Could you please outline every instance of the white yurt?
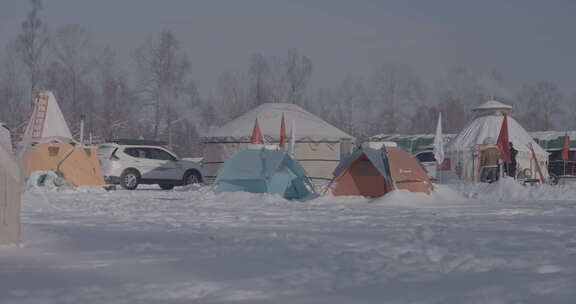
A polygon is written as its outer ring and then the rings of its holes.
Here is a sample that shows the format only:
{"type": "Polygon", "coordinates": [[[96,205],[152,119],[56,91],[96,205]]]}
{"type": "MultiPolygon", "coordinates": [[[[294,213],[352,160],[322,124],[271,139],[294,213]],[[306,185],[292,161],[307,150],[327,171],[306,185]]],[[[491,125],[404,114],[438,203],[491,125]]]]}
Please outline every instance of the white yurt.
{"type": "Polygon", "coordinates": [[[509,140],[518,152],[517,158],[518,168],[517,172],[528,173],[533,178],[540,178],[535,161],[529,146],[531,144],[535,153],[537,161],[546,180],[548,178],[547,165],[548,153],[534,141],[532,137],[515,119],[508,115],[510,113],[512,109],[512,106],[493,100],[485,103],[473,109],[475,119],[469,124],[455,137],[448,143],[445,149],[446,158],[450,159],[452,174],[446,175],[469,181],[476,181],[478,177],[478,145],[489,143],[496,143],[505,113],[509,116],[508,121],[509,140]]]}
{"type": "Polygon", "coordinates": [[[20,170],[16,160],[12,153],[8,151],[0,144],[0,245],[12,244],[16,244],[20,242],[21,228],[20,220],[21,194],[21,186],[20,170]]]}
{"type": "MultiPolygon", "coordinates": [[[[279,143],[281,118],[284,114],[286,125],[287,137],[294,131],[294,157],[307,170],[309,177],[313,179],[328,180],[332,179],[332,172],[339,163],[341,154],[351,152],[353,137],[307,111],[295,104],[275,103],[267,103],[259,106],[241,116],[218,128],[212,129],[203,136],[203,141],[205,145],[203,162],[205,177],[210,180],[218,176],[218,170],[225,160],[249,144],[255,120],[257,119],[266,143],[279,143]]],[[[290,142],[291,138],[287,139],[291,150],[290,142]]]]}

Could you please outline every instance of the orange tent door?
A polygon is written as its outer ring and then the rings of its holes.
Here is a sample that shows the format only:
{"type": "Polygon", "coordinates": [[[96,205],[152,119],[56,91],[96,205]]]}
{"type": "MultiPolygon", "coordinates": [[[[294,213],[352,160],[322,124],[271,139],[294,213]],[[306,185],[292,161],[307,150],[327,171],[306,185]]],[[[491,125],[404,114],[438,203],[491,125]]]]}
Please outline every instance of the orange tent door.
{"type": "Polygon", "coordinates": [[[390,172],[392,178],[395,182],[397,189],[405,189],[414,192],[421,192],[430,194],[432,190],[432,184],[430,181],[428,176],[424,170],[418,163],[414,157],[407,152],[397,147],[386,147],[389,162],[390,172]]]}

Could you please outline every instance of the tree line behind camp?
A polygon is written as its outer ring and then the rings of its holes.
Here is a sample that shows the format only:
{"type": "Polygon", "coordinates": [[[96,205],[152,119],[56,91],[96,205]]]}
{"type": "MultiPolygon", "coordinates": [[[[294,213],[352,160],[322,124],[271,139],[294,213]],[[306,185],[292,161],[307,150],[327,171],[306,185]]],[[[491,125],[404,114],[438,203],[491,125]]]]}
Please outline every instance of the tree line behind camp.
{"type": "Polygon", "coordinates": [[[461,66],[447,69],[441,80],[430,85],[408,64],[374,63],[374,70],[364,77],[342,75],[342,81],[329,88],[311,88],[311,78],[314,72],[313,59],[294,49],[275,55],[256,53],[246,59],[245,70],[223,71],[216,81],[216,89],[200,88],[192,81],[194,61],[202,59],[190,57],[177,36],[168,30],[151,33],[147,39],[131,50],[132,63],[121,62],[114,46],[97,45],[89,28],[76,24],[54,27],[42,17],[43,5],[39,0],[31,0],[29,10],[11,41],[2,46],[0,53],[0,118],[15,133],[22,132],[29,115],[34,93],[47,88],[53,91],[74,134],[79,134],[81,116],[85,118],[85,131],[96,140],[123,137],[140,137],[167,141],[170,129],[175,140],[175,151],[184,156],[202,155],[201,134],[213,126],[218,126],[239,116],[259,104],[270,102],[296,103],[346,132],[362,140],[372,135],[397,133],[412,134],[433,132],[438,113],[443,112],[445,133],[458,133],[471,118],[471,108],[491,99],[514,105],[514,116],[528,131],[576,128],[576,94],[565,96],[562,89],[552,82],[544,80],[522,84],[516,91],[509,89],[508,81],[496,70],[480,72],[461,66]]]}

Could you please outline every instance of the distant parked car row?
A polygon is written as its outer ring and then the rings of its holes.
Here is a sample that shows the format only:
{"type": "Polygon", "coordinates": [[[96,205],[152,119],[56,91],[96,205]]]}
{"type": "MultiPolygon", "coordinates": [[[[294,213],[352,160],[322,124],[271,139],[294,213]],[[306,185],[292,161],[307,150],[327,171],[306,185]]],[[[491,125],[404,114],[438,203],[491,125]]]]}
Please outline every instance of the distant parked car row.
{"type": "Polygon", "coordinates": [[[101,165],[106,183],[110,184],[119,185],[126,189],[131,190],[135,189],[141,184],[158,184],[163,190],[170,190],[176,186],[180,186],[199,183],[203,182],[203,178],[201,164],[190,159],[181,159],[174,153],[165,147],[165,143],[161,142],[146,140],[114,140],[98,146],[97,152],[101,165]]]}
{"type": "Polygon", "coordinates": [[[569,179],[573,180],[576,179],[576,151],[568,151],[568,161],[562,160],[562,150],[549,150],[548,172],[550,176],[550,180],[552,184],[557,184],[563,179],[569,179]]]}

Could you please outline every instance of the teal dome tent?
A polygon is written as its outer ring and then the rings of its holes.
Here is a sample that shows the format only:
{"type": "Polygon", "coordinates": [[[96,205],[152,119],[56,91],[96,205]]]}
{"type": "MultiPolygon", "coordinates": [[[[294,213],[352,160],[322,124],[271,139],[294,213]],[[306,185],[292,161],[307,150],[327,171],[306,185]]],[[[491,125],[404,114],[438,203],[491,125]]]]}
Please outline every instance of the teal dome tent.
{"type": "Polygon", "coordinates": [[[313,188],[307,177],[307,173],[297,161],[293,159],[287,151],[274,147],[266,147],[263,145],[256,145],[238,152],[226,161],[220,169],[216,179],[214,193],[231,192],[240,192],[263,193],[277,194],[287,199],[293,199],[302,200],[310,198],[315,195],[313,188]]]}

